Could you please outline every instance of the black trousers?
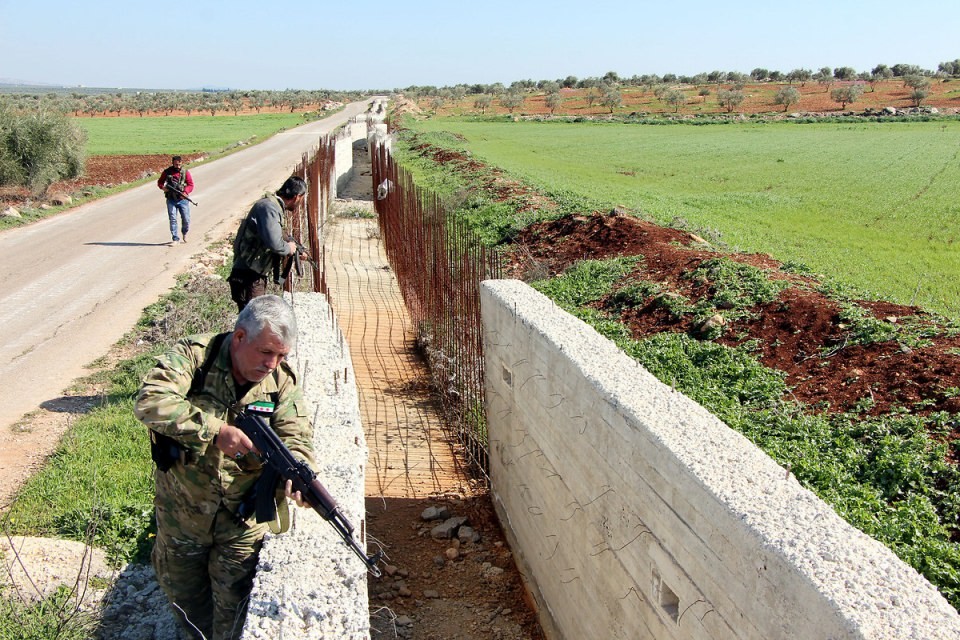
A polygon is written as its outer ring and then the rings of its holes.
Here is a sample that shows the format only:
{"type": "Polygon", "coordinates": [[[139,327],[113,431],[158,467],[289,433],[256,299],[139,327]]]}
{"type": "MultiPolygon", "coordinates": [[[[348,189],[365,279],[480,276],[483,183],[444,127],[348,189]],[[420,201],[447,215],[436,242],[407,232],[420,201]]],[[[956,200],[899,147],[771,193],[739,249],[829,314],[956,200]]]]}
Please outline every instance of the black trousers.
{"type": "Polygon", "coordinates": [[[228,277],[231,293],[231,299],[238,305],[238,313],[243,310],[250,300],[266,293],[267,285],[267,276],[258,273],[248,269],[233,269],[228,277]]]}

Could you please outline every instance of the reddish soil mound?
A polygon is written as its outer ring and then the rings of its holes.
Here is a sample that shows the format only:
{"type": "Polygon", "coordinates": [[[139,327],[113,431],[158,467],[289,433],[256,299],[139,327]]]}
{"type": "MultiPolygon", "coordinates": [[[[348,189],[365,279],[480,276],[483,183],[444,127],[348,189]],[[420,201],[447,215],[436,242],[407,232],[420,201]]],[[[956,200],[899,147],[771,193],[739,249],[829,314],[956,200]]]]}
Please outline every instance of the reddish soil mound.
{"type": "MultiPolygon", "coordinates": [[[[718,341],[732,346],[751,340],[759,342],[759,357],[765,366],[783,371],[796,399],[829,411],[847,411],[864,399],[873,401],[866,413],[879,416],[897,408],[922,415],[933,411],[960,412],[960,401],[950,390],[960,388],[960,338],[946,336],[942,331],[913,349],[892,340],[864,345],[854,344],[850,325],[842,321],[839,304],[814,290],[812,281],[778,271],[770,276],[790,282],[774,302],[748,309],[748,318],[730,320],[718,341]]],[[[713,296],[712,284],[703,278],[696,280],[689,275],[704,261],[721,255],[707,249],[700,239],[678,230],[663,228],[630,216],[612,214],[565,218],[535,225],[522,232],[508,269],[512,277],[524,277],[526,273],[557,274],[578,260],[642,255],[644,260],[628,280],[659,282],[661,290],[694,301],[713,296]]],[[[689,314],[676,319],[653,296],[642,305],[622,311],[621,318],[637,339],[664,331],[698,333],[689,314]]],[[[933,328],[933,319],[917,308],[878,302],[856,301],[876,319],[900,326],[906,323],[933,328]]],[[[775,270],[781,265],[765,255],[724,254],[728,258],[766,270],[775,270]]],[[[960,430],[955,429],[949,438],[960,439],[960,430]]]]}

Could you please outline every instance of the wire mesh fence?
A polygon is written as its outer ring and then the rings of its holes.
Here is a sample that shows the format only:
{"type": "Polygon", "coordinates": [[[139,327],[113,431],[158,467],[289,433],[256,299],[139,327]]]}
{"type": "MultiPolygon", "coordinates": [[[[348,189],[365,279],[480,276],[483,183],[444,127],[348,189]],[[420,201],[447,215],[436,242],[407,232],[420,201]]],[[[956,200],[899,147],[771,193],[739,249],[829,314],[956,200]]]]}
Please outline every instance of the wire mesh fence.
{"type": "Polygon", "coordinates": [[[329,136],[323,136],[312,154],[304,153],[300,162],[291,174],[304,179],[307,185],[307,196],[301,205],[287,216],[285,222],[285,230],[299,243],[307,248],[312,263],[309,270],[305,269],[303,277],[298,286],[294,279],[287,280],[284,284],[284,289],[289,292],[299,289],[323,293],[329,297],[325,276],[325,254],[323,244],[323,228],[328,216],[331,194],[331,187],[335,170],[335,149],[336,141],[329,136]]]}
{"type": "Polygon", "coordinates": [[[448,423],[473,463],[486,475],[488,468],[488,443],[484,410],[484,377],[479,287],[482,280],[501,277],[502,267],[500,257],[495,250],[485,246],[466,224],[449,214],[436,195],[416,186],[408,173],[396,164],[386,147],[379,144],[372,152],[372,172],[377,191],[376,209],[387,256],[394,271],[420,346],[427,358],[432,380],[440,394],[448,423]]]}

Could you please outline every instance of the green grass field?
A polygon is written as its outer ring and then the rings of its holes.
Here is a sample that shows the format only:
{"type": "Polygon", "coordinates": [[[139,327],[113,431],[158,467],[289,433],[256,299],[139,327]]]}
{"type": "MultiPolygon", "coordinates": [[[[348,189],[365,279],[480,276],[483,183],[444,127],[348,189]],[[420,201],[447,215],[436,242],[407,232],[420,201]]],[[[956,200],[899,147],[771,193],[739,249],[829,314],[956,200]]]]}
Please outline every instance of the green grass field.
{"type": "Polygon", "coordinates": [[[305,123],[303,114],[272,114],[234,116],[225,114],[217,116],[195,115],[188,117],[168,117],[78,118],[74,120],[88,132],[87,154],[92,156],[105,155],[131,155],[214,152],[240,141],[246,141],[255,135],[258,140],[266,138],[281,130],[305,123]]]}
{"type": "Polygon", "coordinates": [[[688,228],[716,230],[731,250],[768,253],[785,262],[796,262],[858,288],[867,295],[902,303],[912,303],[955,317],[960,317],[960,198],[960,120],[907,123],[753,123],[701,126],[657,126],[584,123],[486,122],[441,117],[416,123],[418,131],[449,131],[464,137],[458,144],[479,159],[498,166],[548,192],[573,192],[603,208],[621,205],[644,213],[664,225],[683,219],[688,228]]]}

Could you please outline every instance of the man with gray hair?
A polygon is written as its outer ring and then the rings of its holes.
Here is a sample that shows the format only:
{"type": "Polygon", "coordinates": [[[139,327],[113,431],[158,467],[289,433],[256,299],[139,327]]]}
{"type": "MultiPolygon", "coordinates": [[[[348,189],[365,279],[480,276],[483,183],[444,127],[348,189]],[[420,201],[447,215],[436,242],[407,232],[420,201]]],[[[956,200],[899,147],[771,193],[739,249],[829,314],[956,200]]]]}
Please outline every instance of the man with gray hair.
{"type": "Polygon", "coordinates": [[[158,358],[157,365],[146,375],[135,402],[134,413],[149,429],[155,470],[157,535],[151,558],[159,581],[182,625],[193,638],[224,640],[240,638],[246,614],[246,606],[265,531],[284,531],[288,523],[285,495],[303,506],[299,493],[291,494],[290,484],[277,490],[279,524],[256,522],[253,490],[263,469],[252,440],[233,424],[239,409],[254,410],[266,419],[292,452],[313,467],[312,429],[301,390],[285,359],[296,346],[297,327],[291,306],[275,295],[255,297],[241,312],[231,333],[187,336],[158,358]]]}

